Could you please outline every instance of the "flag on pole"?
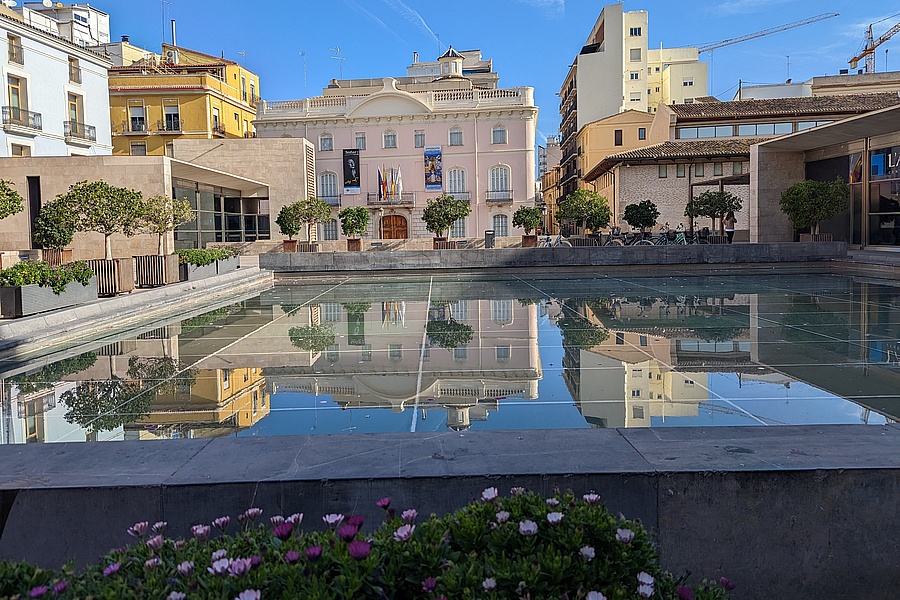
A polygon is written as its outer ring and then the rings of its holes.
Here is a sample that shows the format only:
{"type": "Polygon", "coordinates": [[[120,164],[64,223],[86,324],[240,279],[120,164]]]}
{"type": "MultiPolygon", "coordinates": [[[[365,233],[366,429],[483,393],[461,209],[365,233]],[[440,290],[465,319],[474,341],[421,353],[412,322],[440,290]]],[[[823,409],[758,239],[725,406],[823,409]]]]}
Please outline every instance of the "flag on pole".
{"type": "Polygon", "coordinates": [[[396,185],[396,195],[401,198],[402,195],[402,188],[401,169],[399,166],[397,170],[396,185]]]}
{"type": "Polygon", "coordinates": [[[378,188],[379,199],[383,198],[382,185],[382,173],[380,169],[375,169],[377,170],[378,188]]]}

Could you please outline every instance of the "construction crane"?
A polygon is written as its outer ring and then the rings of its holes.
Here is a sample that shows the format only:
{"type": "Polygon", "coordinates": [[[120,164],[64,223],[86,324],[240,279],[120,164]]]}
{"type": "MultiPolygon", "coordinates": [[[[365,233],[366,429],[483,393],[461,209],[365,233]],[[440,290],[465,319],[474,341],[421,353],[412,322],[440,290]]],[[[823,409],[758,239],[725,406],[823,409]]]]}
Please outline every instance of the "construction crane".
{"type": "Polygon", "coordinates": [[[895,34],[900,32],[900,23],[896,24],[876,40],[873,36],[873,24],[868,25],[866,41],[863,50],[857,55],[849,59],[849,64],[852,69],[856,69],[859,61],[865,58],[866,63],[865,70],[866,73],[875,73],[875,50],[878,46],[887,41],[895,34]]]}
{"type": "Polygon", "coordinates": [[[772,34],[802,26],[823,20],[839,16],[839,13],[824,13],[819,15],[798,21],[767,29],[745,35],[716,42],[701,46],[697,49],[700,53],[714,50],[723,47],[766,36],[772,34]]]}

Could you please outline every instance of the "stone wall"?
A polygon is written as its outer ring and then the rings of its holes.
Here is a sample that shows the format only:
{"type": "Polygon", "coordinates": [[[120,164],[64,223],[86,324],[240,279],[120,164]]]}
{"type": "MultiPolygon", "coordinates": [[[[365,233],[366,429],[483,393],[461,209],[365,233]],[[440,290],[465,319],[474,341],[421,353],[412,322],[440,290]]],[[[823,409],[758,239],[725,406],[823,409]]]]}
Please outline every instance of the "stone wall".
{"type": "Polygon", "coordinates": [[[781,193],[793,184],[805,179],[805,164],[803,152],[793,152],[773,150],[763,146],[756,145],[751,147],[751,161],[754,171],[751,181],[750,221],[755,225],[750,232],[750,242],[779,242],[792,241],[794,237],[794,229],[790,221],[780,208],[781,193]]]}

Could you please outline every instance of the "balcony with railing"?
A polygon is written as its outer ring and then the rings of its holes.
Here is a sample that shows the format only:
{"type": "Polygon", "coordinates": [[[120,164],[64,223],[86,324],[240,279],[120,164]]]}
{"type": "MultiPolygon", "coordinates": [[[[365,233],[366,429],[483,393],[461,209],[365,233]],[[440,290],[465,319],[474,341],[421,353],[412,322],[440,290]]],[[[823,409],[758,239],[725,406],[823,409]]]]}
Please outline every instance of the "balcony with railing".
{"type": "Polygon", "coordinates": [[[486,201],[496,203],[511,203],[513,200],[513,190],[492,190],[486,192],[486,201]]]}
{"type": "Polygon", "coordinates": [[[160,132],[165,132],[180,133],[182,130],[182,121],[177,118],[167,118],[164,120],[157,120],[157,130],[160,132]]]}
{"type": "Polygon", "coordinates": [[[322,195],[318,196],[318,199],[334,207],[341,207],[341,194],[335,194],[333,195],[322,195]]]}
{"type": "Polygon", "coordinates": [[[246,139],[257,138],[257,132],[253,131],[245,131],[242,136],[246,139]]]}
{"type": "Polygon", "coordinates": [[[69,64],[68,77],[69,82],[78,84],[82,84],[82,71],[81,67],[74,65],[69,64]]]}
{"type": "Polygon", "coordinates": [[[471,202],[471,192],[447,191],[446,194],[451,196],[455,199],[467,202],[471,202]]]}
{"type": "Polygon", "coordinates": [[[404,192],[400,194],[388,195],[384,196],[377,192],[369,192],[367,195],[367,204],[371,206],[415,206],[416,192],[404,192]]]}
{"type": "Polygon", "coordinates": [[[64,134],[66,143],[91,143],[96,142],[96,127],[75,121],[68,120],[64,122],[64,134]]]}
{"type": "Polygon", "coordinates": [[[121,135],[129,135],[127,134],[141,135],[146,134],[149,130],[148,124],[144,118],[140,117],[134,117],[130,119],[122,121],[119,126],[113,126],[112,130],[114,134],[121,135]]]}
{"type": "Polygon", "coordinates": [[[42,130],[42,119],[40,113],[32,112],[18,107],[10,106],[3,106],[2,111],[3,128],[8,131],[15,130],[31,130],[38,131],[42,130]]]}
{"type": "Polygon", "coordinates": [[[212,127],[212,131],[213,135],[222,136],[222,137],[226,136],[226,131],[224,125],[220,124],[214,124],[212,127]]]}
{"type": "Polygon", "coordinates": [[[21,65],[25,65],[24,56],[24,48],[20,43],[10,42],[8,46],[8,59],[10,63],[21,65]]]}

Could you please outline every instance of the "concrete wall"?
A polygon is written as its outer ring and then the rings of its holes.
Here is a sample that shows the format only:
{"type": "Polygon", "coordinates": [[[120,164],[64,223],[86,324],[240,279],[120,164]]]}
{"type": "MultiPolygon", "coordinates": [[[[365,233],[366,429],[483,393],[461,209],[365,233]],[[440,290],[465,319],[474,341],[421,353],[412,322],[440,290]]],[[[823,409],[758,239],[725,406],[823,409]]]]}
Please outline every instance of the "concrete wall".
{"type": "Polygon", "coordinates": [[[461,507],[488,486],[497,486],[505,496],[513,485],[548,495],[556,488],[582,493],[597,491],[612,512],[640,519],[656,536],[664,567],[680,576],[689,570],[692,583],[725,575],[737,583],[733,599],[782,598],[821,600],[853,598],[894,599],[898,566],[896,541],[900,535],[900,426],[849,426],[502,431],[461,433],[291,436],[180,441],[167,443],[51,444],[0,447],[0,558],[32,560],[51,568],[72,557],[82,564],[96,560],[108,549],[134,542],[124,530],[138,520],[167,520],[170,535],[189,537],[189,527],[228,514],[233,516],[254,505],[267,516],[304,512],[304,527],[318,528],[320,516],[332,512],[361,513],[371,525],[382,520],[374,501],[390,495],[396,506],[443,514],[461,507]]]}
{"type": "Polygon", "coordinates": [[[751,224],[750,241],[766,243],[792,241],[794,237],[794,229],[789,219],[781,210],[779,205],[781,193],[794,183],[805,179],[805,165],[803,152],[776,151],[757,145],[751,147],[751,161],[752,169],[750,190],[749,219],[751,224]]]}
{"type": "Polygon", "coordinates": [[[486,269],[528,267],[550,267],[650,265],[723,264],[786,262],[828,260],[845,256],[848,248],[844,242],[809,243],[655,246],[552,248],[525,248],[446,250],[421,250],[384,252],[280,253],[259,255],[259,268],[285,273],[298,272],[408,270],[486,269]]]}

